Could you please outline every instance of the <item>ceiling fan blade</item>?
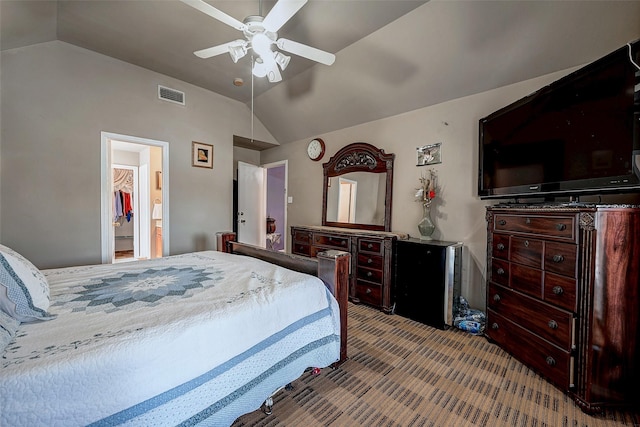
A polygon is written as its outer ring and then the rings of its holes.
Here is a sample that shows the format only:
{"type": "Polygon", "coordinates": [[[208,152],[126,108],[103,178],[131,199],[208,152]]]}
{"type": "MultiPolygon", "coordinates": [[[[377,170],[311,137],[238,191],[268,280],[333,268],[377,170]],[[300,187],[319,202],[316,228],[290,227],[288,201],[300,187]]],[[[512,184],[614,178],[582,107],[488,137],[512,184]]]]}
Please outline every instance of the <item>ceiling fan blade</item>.
{"type": "Polygon", "coordinates": [[[201,58],[205,59],[225,53],[229,53],[229,47],[239,46],[247,42],[242,40],[236,40],[227,43],[212,47],[200,50],[194,52],[195,55],[201,58]]]}
{"type": "Polygon", "coordinates": [[[307,58],[326,65],[332,65],[335,60],[335,55],[297,42],[282,38],[277,40],[277,45],[281,50],[307,58]]]}
{"type": "Polygon", "coordinates": [[[273,7],[264,19],[263,21],[263,25],[266,30],[272,32],[276,32],[306,4],[307,0],[279,0],[273,7]]]}
{"type": "Polygon", "coordinates": [[[184,3],[232,27],[242,31],[246,28],[246,25],[242,22],[234,18],[214,7],[210,5],[202,0],[180,0],[184,3]]]}

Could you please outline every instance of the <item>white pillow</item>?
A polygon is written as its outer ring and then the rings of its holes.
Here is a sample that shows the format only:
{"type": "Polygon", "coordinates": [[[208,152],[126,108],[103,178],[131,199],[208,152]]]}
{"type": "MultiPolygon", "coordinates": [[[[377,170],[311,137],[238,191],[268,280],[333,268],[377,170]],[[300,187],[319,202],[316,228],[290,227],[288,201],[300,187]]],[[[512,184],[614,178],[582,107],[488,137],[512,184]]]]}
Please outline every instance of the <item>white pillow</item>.
{"type": "Polygon", "coordinates": [[[49,285],[43,274],[29,261],[21,255],[8,247],[0,245],[0,309],[15,319],[21,322],[30,322],[38,320],[49,320],[56,317],[47,312],[50,304],[49,295],[49,285]]]}

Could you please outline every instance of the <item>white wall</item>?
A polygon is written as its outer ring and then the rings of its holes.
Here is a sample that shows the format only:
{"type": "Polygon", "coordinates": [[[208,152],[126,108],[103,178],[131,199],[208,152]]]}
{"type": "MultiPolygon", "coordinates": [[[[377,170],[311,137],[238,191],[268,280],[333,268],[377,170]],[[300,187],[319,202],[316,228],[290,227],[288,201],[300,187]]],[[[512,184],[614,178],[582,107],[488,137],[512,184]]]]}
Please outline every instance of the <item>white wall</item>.
{"type": "MultiPolygon", "coordinates": [[[[0,82],[2,92],[0,166],[1,233],[2,243],[19,251],[41,268],[94,263],[100,263],[100,131],[169,142],[169,177],[170,205],[171,254],[215,248],[215,231],[231,229],[233,162],[233,135],[250,135],[251,112],[244,104],[163,75],[59,41],[55,41],[2,52],[0,82]],[[191,166],[191,141],[214,144],[214,169],[205,169],[191,166]],[[186,92],[186,107],[156,99],[158,84],[186,92]]],[[[256,119],[255,137],[268,142],[276,142],[256,119]]]]}
{"type": "Polygon", "coordinates": [[[326,155],[320,162],[311,161],[306,154],[307,139],[262,151],[261,163],[289,159],[289,194],[295,201],[289,205],[288,225],[321,225],[323,175],[321,166],[342,147],[352,142],[367,142],[396,155],[394,165],[392,230],[419,237],[417,226],[422,214],[421,205],[414,200],[415,191],[419,186],[419,176],[431,167],[437,170],[441,191],[432,208],[432,216],[437,227],[434,239],[463,242],[464,246],[462,292],[472,306],[485,309],[486,239],[485,207],[488,203],[477,198],[478,126],[479,119],[512,102],[573,71],[570,69],[506,87],[420,109],[407,113],[318,136],[326,142],[326,155]],[[442,164],[416,167],[416,146],[442,142],[442,164]]]}

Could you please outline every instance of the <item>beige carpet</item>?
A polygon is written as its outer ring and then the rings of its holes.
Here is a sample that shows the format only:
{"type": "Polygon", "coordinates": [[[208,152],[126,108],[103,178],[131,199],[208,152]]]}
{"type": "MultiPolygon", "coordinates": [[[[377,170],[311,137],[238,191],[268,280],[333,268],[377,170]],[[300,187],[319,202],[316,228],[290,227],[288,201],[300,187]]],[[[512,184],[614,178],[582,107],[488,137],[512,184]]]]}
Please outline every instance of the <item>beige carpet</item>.
{"type": "Polygon", "coordinates": [[[476,426],[553,427],[640,426],[640,413],[610,411],[598,416],[590,416],[582,412],[569,397],[484,338],[453,329],[442,331],[396,315],[389,316],[366,306],[349,304],[348,361],[337,369],[324,368],[319,375],[305,374],[291,385],[295,388],[290,391],[282,390],[275,396],[272,416],[257,410],[240,418],[232,426],[476,426]]]}

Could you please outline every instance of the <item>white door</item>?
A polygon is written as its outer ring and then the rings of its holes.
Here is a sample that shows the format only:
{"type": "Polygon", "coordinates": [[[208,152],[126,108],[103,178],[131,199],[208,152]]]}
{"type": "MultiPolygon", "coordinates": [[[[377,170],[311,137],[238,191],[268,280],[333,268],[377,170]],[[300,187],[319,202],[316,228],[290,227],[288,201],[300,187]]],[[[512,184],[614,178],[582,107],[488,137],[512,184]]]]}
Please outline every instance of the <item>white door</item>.
{"type": "Polygon", "coordinates": [[[253,165],[242,162],[238,162],[238,215],[237,219],[238,225],[238,241],[244,243],[250,244],[262,247],[266,247],[266,169],[253,165]]]}

